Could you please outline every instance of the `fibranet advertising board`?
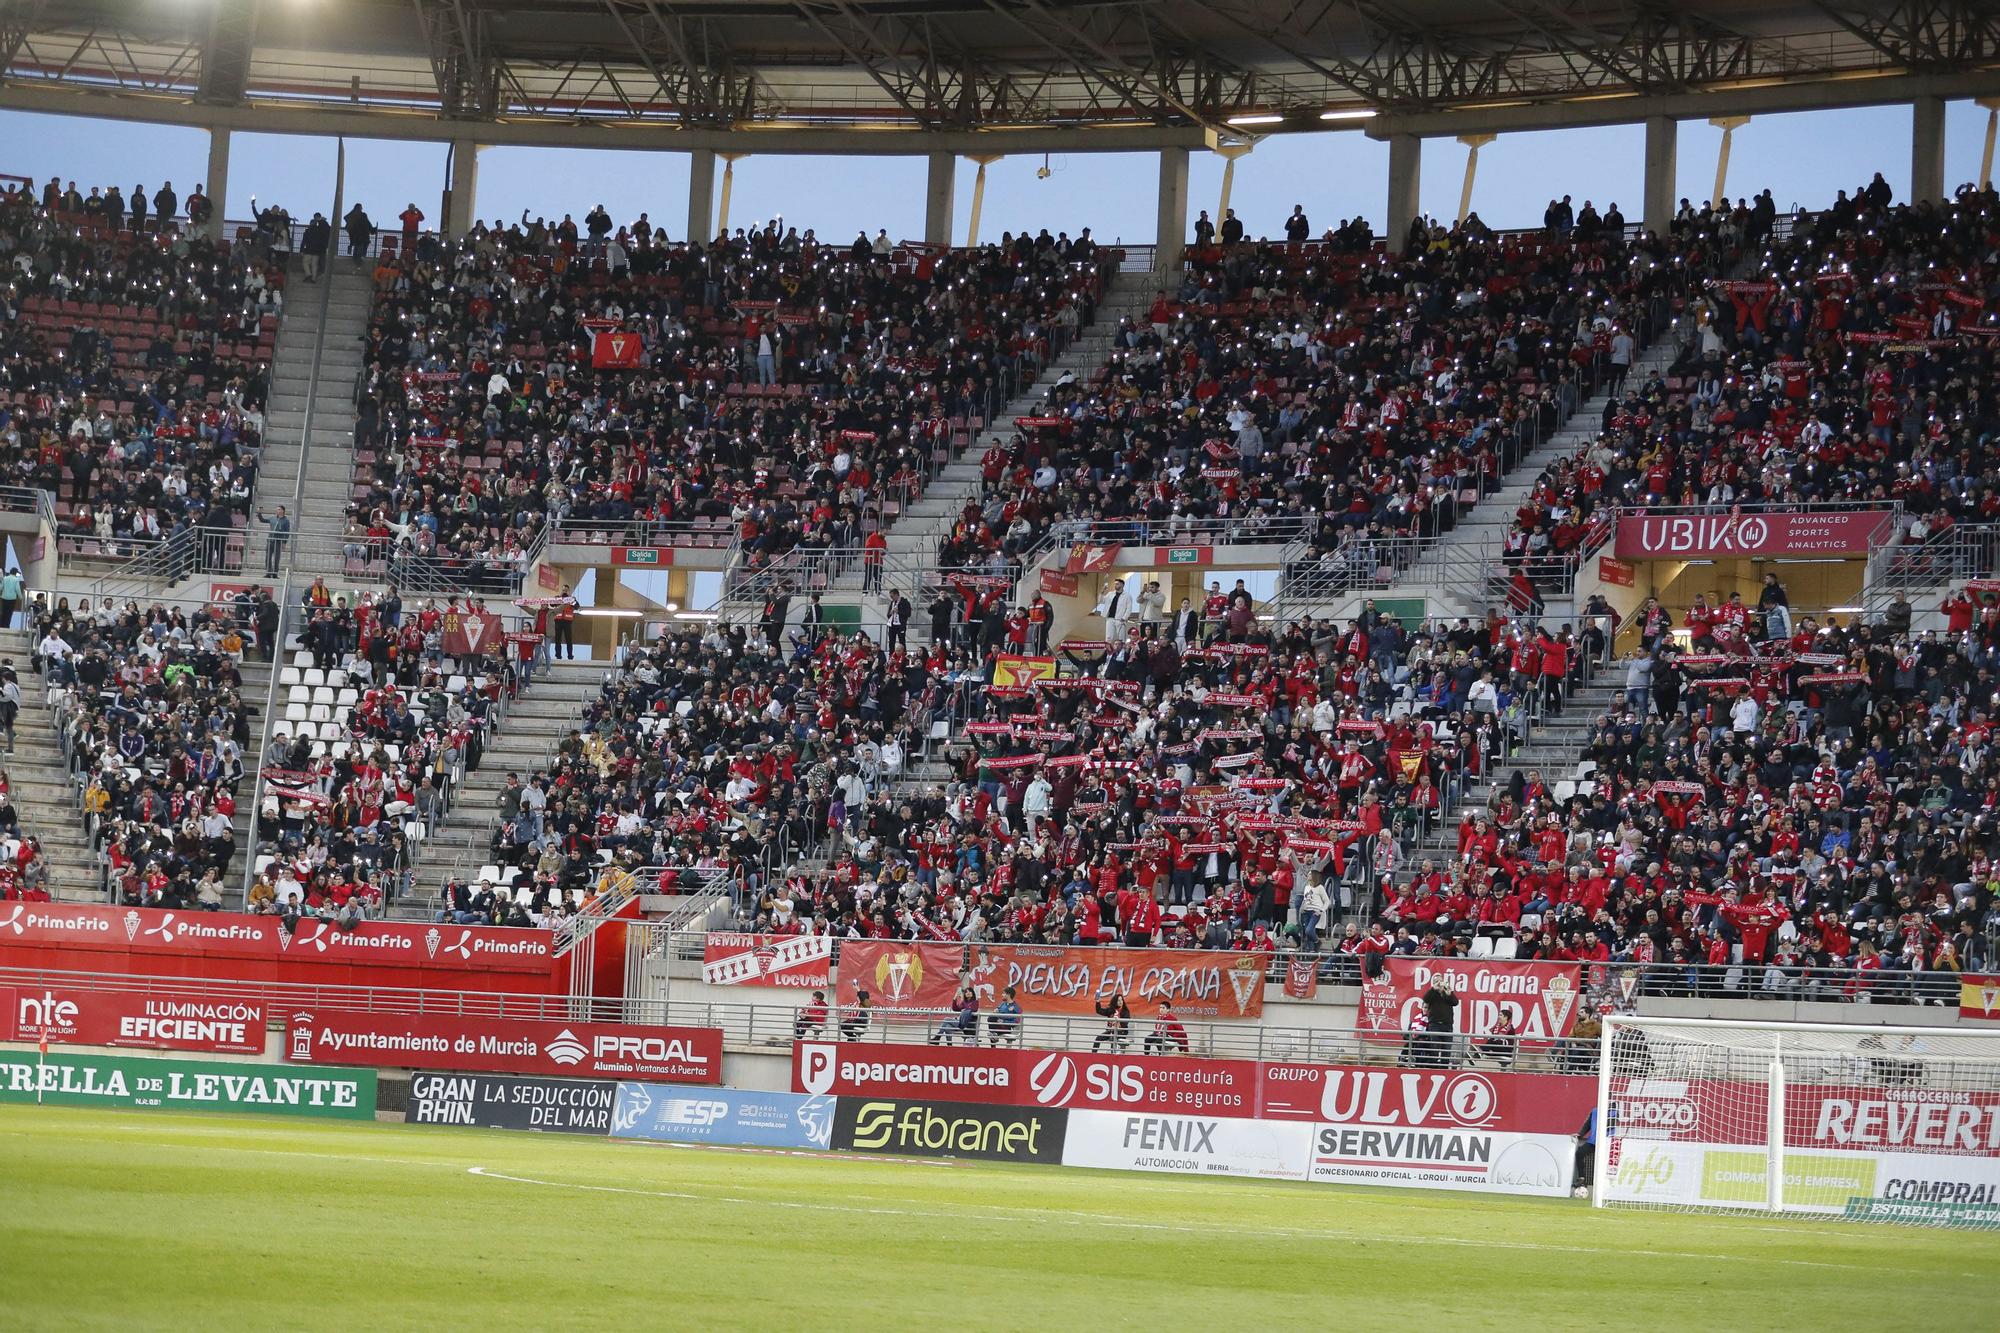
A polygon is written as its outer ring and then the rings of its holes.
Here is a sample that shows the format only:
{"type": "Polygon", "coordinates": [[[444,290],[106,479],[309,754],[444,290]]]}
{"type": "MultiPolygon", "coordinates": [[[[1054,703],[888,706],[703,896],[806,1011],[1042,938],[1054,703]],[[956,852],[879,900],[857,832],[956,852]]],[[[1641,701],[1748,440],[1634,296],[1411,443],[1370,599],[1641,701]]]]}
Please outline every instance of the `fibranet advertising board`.
{"type": "Polygon", "coordinates": [[[836,1098],[831,1145],[834,1150],[904,1156],[945,1157],[1054,1165],[1063,1163],[1067,1111],[1018,1107],[905,1101],[860,1097],[836,1098]]]}

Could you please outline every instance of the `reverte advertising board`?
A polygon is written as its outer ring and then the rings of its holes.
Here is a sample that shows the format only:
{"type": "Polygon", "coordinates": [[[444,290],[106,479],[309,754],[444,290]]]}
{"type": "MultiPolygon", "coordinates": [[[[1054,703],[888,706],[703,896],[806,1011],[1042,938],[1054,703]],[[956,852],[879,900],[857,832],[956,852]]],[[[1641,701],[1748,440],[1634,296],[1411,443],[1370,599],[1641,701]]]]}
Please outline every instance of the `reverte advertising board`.
{"type": "Polygon", "coordinates": [[[408,1123],[602,1135],[609,1133],[617,1085],[604,1080],[570,1080],[481,1074],[418,1072],[411,1077],[407,1118],[408,1123]]]}

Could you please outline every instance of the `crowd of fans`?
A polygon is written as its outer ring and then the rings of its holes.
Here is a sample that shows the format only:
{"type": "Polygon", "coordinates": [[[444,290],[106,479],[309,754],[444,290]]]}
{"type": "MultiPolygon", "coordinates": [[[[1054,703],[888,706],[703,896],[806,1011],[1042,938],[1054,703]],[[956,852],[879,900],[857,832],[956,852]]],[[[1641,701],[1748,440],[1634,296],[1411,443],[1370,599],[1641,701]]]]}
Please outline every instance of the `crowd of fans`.
{"type": "Polygon", "coordinates": [[[1403,257],[1376,251],[1365,228],[1346,226],[1315,245],[1226,243],[1192,249],[1181,285],[1117,331],[1113,360],[1092,382],[1058,383],[1034,427],[984,455],[986,489],[943,544],[942,564],[962,567],[1022,555],[1069,525],[1122,523],[1133,542],[1197,540],[1225,527],[1237,541],[1316,517],[1313,560],[1330,568],[1375,570],[1412,558],[1412,542],[1445,532],[1598,383],[1622,372],[1615,355],[1668,319],[1694,274],[1709,272],[1727,253],[1712,234],[1636,240],[1605,230],[1500,236],[1468,224],[1403,257]]]}
{"type": "MultiPolygon", "coordinates": [[[[0,196],[0,483],[38,487],[53,494],[62,552],[111,560],[196,529],[244,529],[253,504],[272,354],[283,296],[288,232],[262,226],[232,241],[217,242],[178,219],[172,189],[93,192],[87,200],[50,182],[39,194],[31,184],[0,196]]],[[[191,222],[205,221],[210,205],[198,192],[186,201],[191,222]]]]}
{"type": "Polygon", "coordinates": [[[254,587],[206,608],[39,598],[29,609],[35,646],[31,661],[48,688],[94,850],[101,856],[112,898],[125,904],[215,910],[238,904],[253,912],[354,923],[409,887],[415,844],[442,817],[521,678],[514,646],[496,634],[487,652],[452,654],[447,630],[458,604],[404,608],[397,593],[365,594],[351,605],[317,581],[303,593],[294,618],[298,647],[281,666],[283,613],[268,588],[254,587]],[[246,692],[242,663],[262,660],[278,673],[278,709],[259,774],[246,769],[263,727],[261,690],[246,692]],[[244,903],[236,814],[255,789],[262,801],[247,824],[257,869],[244,903]]]}
{"type": "Polygon", "coordinates": [[[440,913],[453,919],[493,919],[496,912],[542,921],[554,902],[574,903],[640,866],[670,866],[660,892],[719,877],[755,890],[768,866],[802,856],[832,830],[837,837],[860,827],[862,809],[910,772],[932,717],[943,716],[953,676],[971,676],[972,655],[933,644],[923,655],[814,627],[788,637],[713,624],[665,633],[654,644],[629,647],[575,731],[562,741],[550,769],[508,780],[492,842],[493,874],[447,883],[440,913]]]}
{"type": "Polygon", "coordinates": [[[428,236],[379,268],[356,435],[357,469],[349,531],[376,553],[400,548],[488,570],[509,568],[549,521],[599,525],[642,541],[652,525],[700,525],[741,539],[751,570],[800,547],[854,547],[885,517],[884,500],[913,498],[936,464],[1090,317],[1106,271],[1092,239],[1025,235],[971,252],[894,249],[884,236],[841,247],[775,224],[701,245],[671,245],[644,221],[614,233],[596,209],[583,236],[572,221],[479,228],[450,250],[428,236]]]}
{"type": "Polygon", "coordinates": [[[1818,214],[1798,214],[1778,238],[1771,209],[1740,209],[1726,221],[1691,217],[1676,227],[1733,227],[1754,255],[1738,277],[1718,276],[1703,292],[1669,373],[1631,383],[1607,405],[1600,435],[1581,453],[1550,466],[1514,518],[1507,557],[1542,582],[1565,576],[1578,554],[1607,532],[1611,508],[1680,507],[1714,513],[1840,502],[1900,507],[1901,536],[1931,537],[1957,523],[2000,518],[2000,466],[1985,448],[2000,426],[1992,385],[2000,326],[1992,299],[1994,237],[2000,206],[1993,190],[1964,189],[1946,206],[1899,207],[1881,178],[1818,214]]]}

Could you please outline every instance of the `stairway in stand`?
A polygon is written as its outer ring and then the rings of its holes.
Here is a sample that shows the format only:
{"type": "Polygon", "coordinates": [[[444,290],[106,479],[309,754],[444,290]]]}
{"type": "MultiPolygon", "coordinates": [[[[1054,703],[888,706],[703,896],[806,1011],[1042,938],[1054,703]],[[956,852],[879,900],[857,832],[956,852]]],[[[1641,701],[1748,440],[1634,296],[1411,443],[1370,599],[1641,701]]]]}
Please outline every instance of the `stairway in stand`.
{"type": "Polygon", "coordinates": [[[306,543],[295,563],[295,575],[308,581],[314,575],[338,573],[327,562],[327,551],[343,537],[352,475],[354,404],[373,289],[372,269],[354,270],[347,260],[336,260],[320,280],[332,285],[325,314],[326,336],[317,386],[311,380],[314,351],[321,327],[321,288],[296,279],[280,331],[267,416],[267,442],[259,480],[259,506],[269,516],[278,504],[292,506],[302,461],[306,470],[302,499],[293,515],[294,535],[306,543]],[[313,410],[310,442],[305,437],[309,388],[313,410]]]}
{"type": "Polygon", "coordinates": [[[606,662],[558,662],[550,669],[538,670],[532,687],[515,700],[481,757],[479,768],[467,772],[463,788],[451,811],[417,848],[415,890],[407,899],[391,904],[388,914],[392,919],[427,920],[434,910],[438,890],[457,868],[470,877],[491,858],[488,839],[508,773],[518,773],[524,786],[534,774],[545,769],[576,720],[579,707],[597,698],[610,667],[606,662]]]}
{"type": "MultiPolygon", "coordinates": [[[[16,728],[16,747],[4,763],[24,830],[40,840],[51,869],[51,895],[62,901],[103,901],[104,895],[99,857],[90,848],[81,813],[81,788],[69,771],[61,752],[56,714],[49,704],[46,678],[29,669],[29,630],[0,630],[0,657],[12,658],[20,677],[23,702],[16,728]]],[[[226,880],[230,905],[240,905],[244,857],[249,854],[254,777],[262,762],[262,709],[268,694],[271,667],[262,661],[243,661],[243,699],[255,710],[250,723],[251,743],[244,756],[245,778],[238,792],[239,807],[234,822],[236,853],[226,880]]]]}

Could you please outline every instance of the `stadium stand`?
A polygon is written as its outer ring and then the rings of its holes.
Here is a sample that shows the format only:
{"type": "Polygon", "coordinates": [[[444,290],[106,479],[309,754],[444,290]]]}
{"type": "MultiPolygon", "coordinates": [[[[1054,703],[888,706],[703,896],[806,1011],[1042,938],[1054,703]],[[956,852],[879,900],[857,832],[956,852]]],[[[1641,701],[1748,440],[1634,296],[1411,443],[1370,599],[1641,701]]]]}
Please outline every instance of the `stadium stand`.
{"type": "Polygon", "coordinates": [[[433,240],[379,271],[359,420],[350,531],[374,563],[398,547],[489,570],[515,563],[550,522],[603,539],[639,540],[658,527],[692,528],[741,547],[746,574],[798,547],[854,547],[918,496],[939,463],[1083,321],[1103,284],[1094,242],[1039,235],[967,252],[890,249],[885,241],[838,248],[775,226],[697,247],[656,243],[650,231],[582,240],[569,223],[476,231],[449,254],[433,240]],[[694,443],[691,449],[665,448],[663,431],[694,443]]]}
{"type": "MultiPolygon", "coordinates": [[[[118,561],[157,545],[208,543],[217,549],[197,552],[215,568],[238,568],[253,505],[271,358],[282,301],[289,234],[281,215],[220,245],[136,205],[145,195],[55,193],[53,181],[39,200],[30,187],[0,195],[0,248],[8,253],[7,319],[0,329],[0,389],[6,390],[0,456],[11,479],[53,493],[62,555],[82,561],[118,561]]],[[[199,217],[208,204],[198,196],[188,201],[199,217]]]]}

